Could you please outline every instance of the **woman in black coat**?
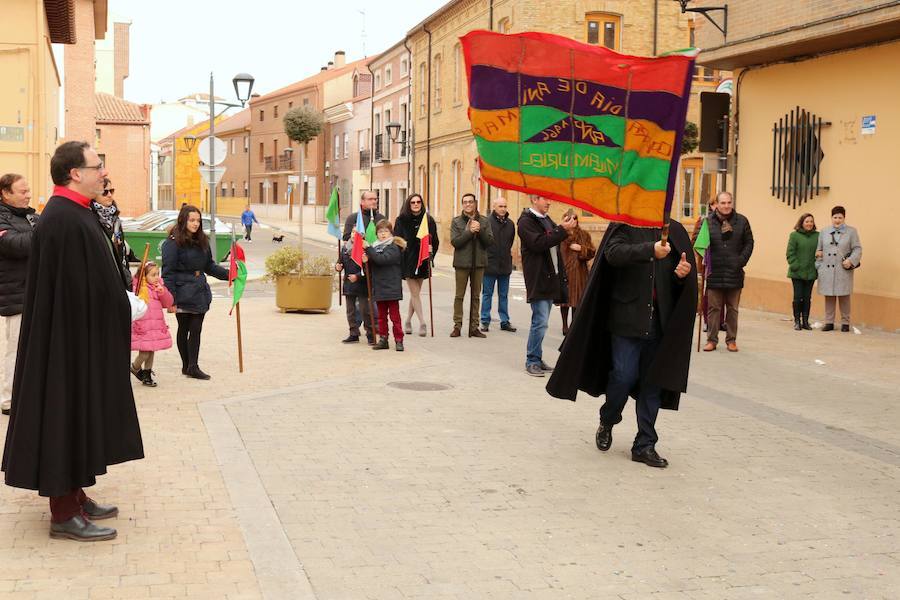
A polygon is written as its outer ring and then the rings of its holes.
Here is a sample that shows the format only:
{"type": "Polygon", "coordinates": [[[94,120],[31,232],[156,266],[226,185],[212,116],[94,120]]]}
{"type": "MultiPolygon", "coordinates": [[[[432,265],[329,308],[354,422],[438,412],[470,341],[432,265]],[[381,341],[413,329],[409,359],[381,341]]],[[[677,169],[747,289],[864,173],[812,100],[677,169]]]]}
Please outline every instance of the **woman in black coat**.
{"type": "Polygon", "coordinates": [[[104,189],[101,196],[91,202],[91,209],[96,215],[107,236],[111,241],[119,272],[126,290],[130,292],[133,288],[133,279],[129,264],[130,260],[138,261],[125,241],[120,217],[120,213],[114,198],[115,190],[107,177],[104,181],[104,189]]]}
{"type": "Polygon", "coordinates": [[[406,199],[395,223],[395,235],[405,240],[406,244],[406,250],[402,255],[402,275],[410,292],[410,301],[404,326],[405,334],[412,334],[412,315],[416,314],[420,324],[419,335],[425,337],[427,329],[420,295],[423,281],[430,276],[431,258],[437,253],[439,245],[436,224],[433,218],[427,214],[422,196],[418,194],[412,194],[406,199]],[[420,245],[417,235],[423,219],[427,217],[430,244],[429,259],[418,264],[420,245]]]}
{"type": "Polygon", "coordinates": [[[203,320],[212,300],[212,293],[206,278],[207,274],[222,280],[228,280],[228,270],[215,263],[209,245],[209,239],[201,228],[201,213],[197,207],[186,205],[181,208],[175,225],[162,246],[163,279],[167,288],[174,296],[178,326],[176,340],[182,363],[182,373],[193,378],[207,380],[211,378],[198,367],[198,360],[203,320]]]}

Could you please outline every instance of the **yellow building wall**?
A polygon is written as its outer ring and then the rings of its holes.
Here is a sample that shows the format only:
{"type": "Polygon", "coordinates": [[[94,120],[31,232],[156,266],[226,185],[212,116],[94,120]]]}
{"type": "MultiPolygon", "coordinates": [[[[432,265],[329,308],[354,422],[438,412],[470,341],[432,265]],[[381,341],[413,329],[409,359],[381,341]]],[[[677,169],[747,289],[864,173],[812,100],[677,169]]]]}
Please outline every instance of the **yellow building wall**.
{"type": "Polygon", "coordinates": [[[744,75],[739,88],[739,148],[736,199],[738,211],[749,217],[756,240],[755,251],[747,270],[749,277],[741,305],[787,312],[790,304],[790,285],[786,275],[785,248],[788,235],[801,213],[811,211],[820,230],[830,225],[830,209],[837,204],[847,208],[847,222],[858,229],[863,247],[862,267],[856,272],[852,315],[854,323],[879,326],[892,331],[900,328],[900,254],[895,247],[897,191],[900,187],[900,171],[897,167],[896,142],[900,137],[900,41],[889,44],[836,54],[806,61],[751,70],[744,75]],[[773,123],[797,105],[833,123],[822,132],[821,184],[831,188],[795,210],[771,195],[773,123]],[[861,120],[863,115],[877,115],[875,135],[861,135],[861,120]]]}
{"type": "MultiPolygon", "coordinates": [[[[204,212],[208,212],[208,195],[202,182],[199,170],[200,163],[199,148],[201,139],[207,136],[208,128],[208,121],[204,121],[181,135],[175,142],[175,156],[173,180],[175,196],[175,211],[184,203],[196,206],[204,212]],[[189,152],[187,143],[185,139],[189,134],[198,138],[193,148],[189,152]]],[[[222,121],[223,117],[216,118],[216,123],[222,121]]]]}
{"type": "Polygon", "coordinates": [[[26,177],[32,188],[34,206],[39,207],[49,198],[52,188],[49,171],[49,161],[58,140],[59,87],[60,82],[51,49],[43,3],[37,0],[3,0],[4,33],[0,42],[0,78],[4,83],[4,93],[0,94],[0,169],[3,173],[16,172],[26,177]]]}

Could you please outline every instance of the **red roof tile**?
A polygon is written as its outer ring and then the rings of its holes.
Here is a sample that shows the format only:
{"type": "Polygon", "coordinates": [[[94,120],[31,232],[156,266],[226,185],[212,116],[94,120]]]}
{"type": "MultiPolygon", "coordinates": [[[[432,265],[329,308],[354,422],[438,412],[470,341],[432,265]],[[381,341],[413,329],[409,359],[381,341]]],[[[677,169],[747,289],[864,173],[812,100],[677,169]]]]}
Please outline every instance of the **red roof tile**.
{"type": "Polygon", "coordinates": [[[113,123],[136,124],[145,125],[150,123],[149,114],[145,115],[144,108],[140,105],[106,93],[95,93],[95,114],[97,123],[113,123]]]}

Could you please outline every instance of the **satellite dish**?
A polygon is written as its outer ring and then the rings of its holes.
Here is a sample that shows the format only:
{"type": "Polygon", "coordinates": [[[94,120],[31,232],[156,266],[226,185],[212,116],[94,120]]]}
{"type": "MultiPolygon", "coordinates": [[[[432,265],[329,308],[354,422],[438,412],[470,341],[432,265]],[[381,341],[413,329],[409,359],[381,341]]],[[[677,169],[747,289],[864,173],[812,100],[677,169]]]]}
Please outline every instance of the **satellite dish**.
{"type": "Polygon", "coordinates": [[[227,158],[227,146],[223,141],[215,137],[206,137],[200,142],[198,152],[200,160],[205,164],[210,164],[210,143],[212,143],[212,166],[218,166],[227,158]]]}

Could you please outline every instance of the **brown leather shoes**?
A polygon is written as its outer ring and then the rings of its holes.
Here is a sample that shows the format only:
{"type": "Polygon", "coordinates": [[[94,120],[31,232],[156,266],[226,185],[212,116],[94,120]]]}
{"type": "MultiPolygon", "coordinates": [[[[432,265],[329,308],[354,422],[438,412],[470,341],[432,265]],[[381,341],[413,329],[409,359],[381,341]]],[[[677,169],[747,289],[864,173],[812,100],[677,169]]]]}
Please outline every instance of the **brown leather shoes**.
{"type": "Polygon", "coordinates": [[[478,329],[476,328],[470,330],[468,335],[471,337],[482,338],[486,338],[487,336],[478,329]]]}
{"type": "Polygon", "coordinates": [[[728,342],[726,345],[728,351],[731,352],[738,352],[739,350],[735,342],[728,342]]]}
{"type": "Polygon", "coordinates": [[[703,349],[704,352],[711,352],[716,350],[717,346],[715,343],[711,342],[707,342],[703,349]]]}
{"type": "Polygon", "coordinates": [[[450,334],[450,338],[460,337],[461,333],[461,328],[456,326],[455,326],[450,334]]]}

